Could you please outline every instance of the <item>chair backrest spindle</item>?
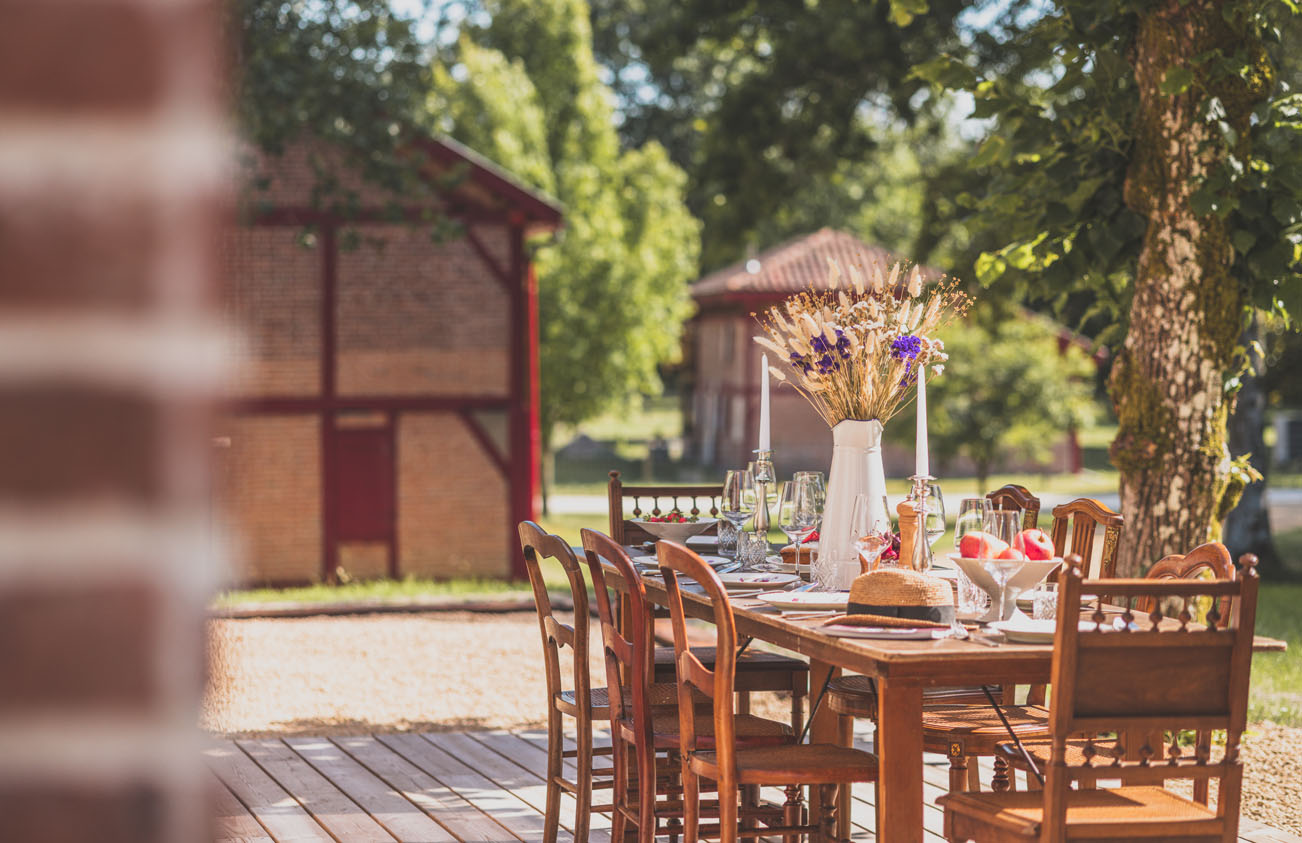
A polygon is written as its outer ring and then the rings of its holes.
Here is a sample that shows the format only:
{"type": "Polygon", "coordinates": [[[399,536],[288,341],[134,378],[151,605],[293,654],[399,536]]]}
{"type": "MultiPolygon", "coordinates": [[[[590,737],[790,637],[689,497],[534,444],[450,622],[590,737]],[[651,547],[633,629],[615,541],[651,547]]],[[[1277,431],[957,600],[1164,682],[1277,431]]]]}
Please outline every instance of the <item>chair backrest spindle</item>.
{"type": "Polygon", "coordinates": [[[699,501],[703,498],[710,500],[709,517],[718,517],[723,485],[624,485],[619,471],[610,471],[608,489],[609,535],[616,543],[626,546],[642,543],[656,538],[625,517],[625,501],[632,499],[631,513],[634,519],[649,516],[661,516],[673,511],[683,511],[680,507],[680,500],[691,499],[691,508],[684,514],[701,516],[699,501]],[[649,499],[650,511],[645,510],[642,505],[642,498],[649,499]],[[661,503],[662,498],[670,508],[662,510],[661,503]]]}
{"type": "Polygon", "coordinates": [[[1103,543],[1100,555],[1097,578],[1107,579],[1115,576],[1120,537],[1124,522],[1123,516],[1095,499],[1080,498],[1053,508],[1053,519],[1051,536],[1056,552],[1064,557],[1070,553],[1081,557],[1088,573],[1094,557],[1093,549],[1098,528],[1103,527],[1103,543]],[[1071,532],[1070,544],[1067,543],[1069,521],[1071,532]]]}
{"type": "Polygon", "coordinates": [[[1018,509],[1023,511],[1023,529],[1031,529],[1037,526],[1041,504],[1039,499],[1030,493],[1025,487],[1014,484],[1008,484],[987,494],[986,498],[995,509],[1018,509]]]}

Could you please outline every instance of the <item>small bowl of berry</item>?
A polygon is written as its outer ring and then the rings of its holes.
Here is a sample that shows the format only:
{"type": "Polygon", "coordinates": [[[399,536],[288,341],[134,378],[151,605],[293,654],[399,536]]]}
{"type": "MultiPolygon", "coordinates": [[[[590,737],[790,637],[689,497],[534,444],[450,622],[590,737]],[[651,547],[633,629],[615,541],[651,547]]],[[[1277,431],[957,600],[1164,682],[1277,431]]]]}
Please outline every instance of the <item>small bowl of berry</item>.
{"type": "Polygon", "coordinates": [[[686,514],[675,510],[663,515],[653,515],[640,519],[636,519],[631,522],[659,539],[681,542],[685,542],[687,538],[703,533],[713,528],[719,519],[686,514]]]}

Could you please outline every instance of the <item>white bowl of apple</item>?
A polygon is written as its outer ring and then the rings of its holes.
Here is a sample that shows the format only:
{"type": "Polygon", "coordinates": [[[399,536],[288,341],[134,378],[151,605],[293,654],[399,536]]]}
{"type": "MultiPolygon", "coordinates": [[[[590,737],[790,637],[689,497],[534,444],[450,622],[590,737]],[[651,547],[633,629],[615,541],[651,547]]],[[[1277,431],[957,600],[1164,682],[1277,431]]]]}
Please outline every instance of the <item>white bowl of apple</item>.
{"type": "Polygon", "coordinates": [[[1016,595],[1032,588],[1054,572],[1062,564],[1062,558],[1055,555],[1052,540],[1043,530],[1031,529],[1019,532],[1011,545],[988,533],[979,531],[966,534],[960,542],[959,553],[950,555],[951,560],[972,582],[991,596],[991,606],[988,612],[977,620],[984,622],[1009,619],[1021,613],[1016,604],[1016,595]],[[1009,576],[1005,597],[1003,617],[999,617],[999,586],[989,568],[993,560],[1021,561],[1021,567],[1009,576]]]}

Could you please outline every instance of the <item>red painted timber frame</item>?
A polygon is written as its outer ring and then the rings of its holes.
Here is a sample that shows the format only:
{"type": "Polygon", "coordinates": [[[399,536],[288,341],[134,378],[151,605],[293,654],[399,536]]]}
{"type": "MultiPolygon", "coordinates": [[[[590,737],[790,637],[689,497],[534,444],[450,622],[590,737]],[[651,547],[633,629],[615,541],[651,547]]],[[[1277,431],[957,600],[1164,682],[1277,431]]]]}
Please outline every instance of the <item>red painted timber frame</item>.
{"type": "MultiPolygon", "coordinates": [[[[503,214],[449,205],[440,210],[456,216],[465,226],[465,236],[492,276],[509,297],[510,364],[508,396],[449,395],[337,395],[336,324],[338,228],[355,222],[394,222],[393,214],[380,209],[366,209],[347,221],[307,208],[277,208],[259,214],[249,223],[253,226],[315,226],[322,250],[320,323],[321,329],[320,392],[318,396],[271,396],[231,400],[229,409],[252,414],[313,414],[320,417],[322,540],[321,575],[326,582],[335,582],[338,563],[335,445],[336,413],[341,410],[379,410],[388,413],[388,424],[396,428],[396,414],[405,411],[448,412],[456,414],[507,482],[511,525],[538,517],[540,441],[538,390],[538,321],[536,276],[524,244],[529,221],[554,229],[560,218],[540,220],[515,211],[503,214]],[[510,265],[502,268],[473,230],[476,223],[505,226],[510,234],[510,265]],[[508,415],[509,454],[503,454],[472,414],[477,410],[505,411],[508,415]]],[[[514,530],[508,529],[504,538],[513,579],[528,576],[514,530]]],[[[390,539],[391,573],[397,574],[397,524],[390,539]]],[[[411,208],[399,216],[413,222],[423,219],[423,209],[411,208]]],[[[393,475],[398,478],[397,450],[395,441],[393,475]]]]}

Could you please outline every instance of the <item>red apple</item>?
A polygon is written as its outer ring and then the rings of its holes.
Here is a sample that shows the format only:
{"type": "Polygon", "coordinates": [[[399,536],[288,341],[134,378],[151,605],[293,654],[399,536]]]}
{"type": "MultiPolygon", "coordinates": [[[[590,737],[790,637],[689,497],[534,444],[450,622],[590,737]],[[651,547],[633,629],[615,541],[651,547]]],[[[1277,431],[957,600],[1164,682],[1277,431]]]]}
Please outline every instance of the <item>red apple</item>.
{"type": "Polygon", "coordinates": [[[964,535],[960,542],[960,553],[963,558],[976,559],[985,559],[996,558],[1000,552],[1009,547],[1008,544],[988,533],[980,531],[976,531],[964,535]]]}
{"type": "Polygon", "coordinates": [[[1051,539],[1047,533],[1039,529],[1028,529],[1020,532],[1014,539],[1012,546],[1024,553],[1028,560],[1048,560],[1053,558],[1055,550],[1051,539]]]}
{"type": "Polygon", "coordinates": [[[1022,551],[1010,546],[1005,546],[1004,549],[993,558],[1008,560],[1025,560],[1026,556],[1022,551]]]}

